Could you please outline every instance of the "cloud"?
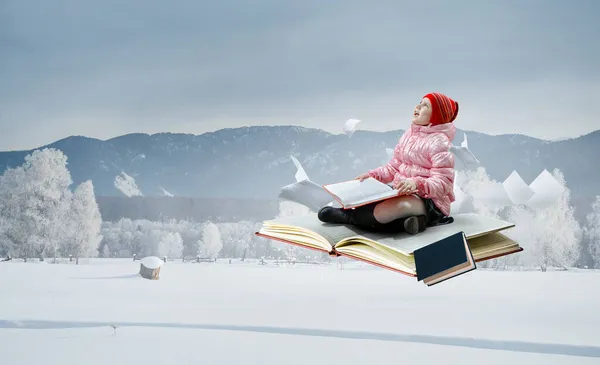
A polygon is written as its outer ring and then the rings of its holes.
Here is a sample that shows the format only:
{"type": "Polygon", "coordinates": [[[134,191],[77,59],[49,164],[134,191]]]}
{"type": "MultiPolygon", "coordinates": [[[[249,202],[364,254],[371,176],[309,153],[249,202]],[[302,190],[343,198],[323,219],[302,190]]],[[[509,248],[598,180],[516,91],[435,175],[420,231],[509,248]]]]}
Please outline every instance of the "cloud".
{"type": "Polygon", "coordinates": [[[437,89],[461,101],[461,120],[466,128],[492,133],[517,132],[550,138],[585,133],[592,130],[598,114],[591,106],[599,95],[599,46],[589,38],[600,30],[593,16],[600,8],[595,1],[580,1],[576,7],[565,2],[551,1],[484,3],[464,0],[451,2],[349,1],[336,3],[310,0],[296,3],[273,1],[130,1],[125,4],[113,0],[93,3],[70,0],[39,2],[10,0],[0,8],[0,77],[3,81],[0,90],[0,125],[10,132],[0,137],[0,149],[31,148],[74,134],[105,138],[124,133],[172,131],[199,133],[225,127],[253,124],[303,124],[341,133],[342,122],[351,117],[365,120],[364,128],[379,130],[404,128],[414,105],[423,94],[437,89]],[[591,103],[576,105],[586,99],[591,103]]]}

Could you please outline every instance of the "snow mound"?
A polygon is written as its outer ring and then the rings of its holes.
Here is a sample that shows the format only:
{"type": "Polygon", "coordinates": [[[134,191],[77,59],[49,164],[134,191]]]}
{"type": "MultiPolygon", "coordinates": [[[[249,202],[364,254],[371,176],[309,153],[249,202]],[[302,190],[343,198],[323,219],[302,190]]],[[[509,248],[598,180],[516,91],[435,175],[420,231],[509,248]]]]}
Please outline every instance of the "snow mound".
{"type": "Polygon", "coordinates": [[[150,256],[146,257],[141,260],[141,264],[150,269],[156,269],[162,266],[164,263],[161,259],[155,256],[150,256]]]}

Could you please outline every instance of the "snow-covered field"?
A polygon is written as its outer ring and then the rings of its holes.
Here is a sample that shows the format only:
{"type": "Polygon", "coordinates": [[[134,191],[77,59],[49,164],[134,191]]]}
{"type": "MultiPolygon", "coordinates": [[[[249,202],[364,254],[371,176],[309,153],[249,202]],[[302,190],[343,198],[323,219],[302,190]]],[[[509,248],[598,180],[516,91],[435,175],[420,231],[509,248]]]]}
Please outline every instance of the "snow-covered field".
{"type": "Polygon", "coordinates": [[[136,275],[140,262],[96,259],[82,265],[14,262],[0,263],[0,362],[7,365],[28,364],[112,364],[372,364],[379,363],[412,364],[600,364],[600,271],[552,272],[499,272],[478,270],[433,287],[427,287],[411,278],[380,269],[346,264],[343,270],[330,266],[279,266],[240,262],[194,263],[169,262],[162,268],[160,281],[149,281],[136,275]]]}

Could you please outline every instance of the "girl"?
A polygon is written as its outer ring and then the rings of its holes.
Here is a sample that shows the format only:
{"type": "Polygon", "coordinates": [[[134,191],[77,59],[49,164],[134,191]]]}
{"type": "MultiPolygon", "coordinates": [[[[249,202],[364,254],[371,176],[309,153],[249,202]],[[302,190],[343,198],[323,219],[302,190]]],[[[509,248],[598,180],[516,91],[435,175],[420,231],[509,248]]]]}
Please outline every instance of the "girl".
{"type": "Polygon", "coordinates": [[[327,223],[350,224],[366,230],[380,232],[399,232],[403,231],[413,234],[423,231],[428,226],[451,222],[453,218],[448,218],[451,203],[455,200],[453,192],[454,178],[454,158],[449,149],[456,133],[453,122],[457,116],[459,107],[457,102],[440,93],[429,93],[423,97],[421,101],[414,109],[411,126],[401,137],[394,150],[394,157],[386,164],[357,177],[360,181],[372,177],[384,183],[391,183],[393,188],[399,190],[399,196],[353,209],[345,209],[325,206],[318,213],[319,220],[327,223]]]}

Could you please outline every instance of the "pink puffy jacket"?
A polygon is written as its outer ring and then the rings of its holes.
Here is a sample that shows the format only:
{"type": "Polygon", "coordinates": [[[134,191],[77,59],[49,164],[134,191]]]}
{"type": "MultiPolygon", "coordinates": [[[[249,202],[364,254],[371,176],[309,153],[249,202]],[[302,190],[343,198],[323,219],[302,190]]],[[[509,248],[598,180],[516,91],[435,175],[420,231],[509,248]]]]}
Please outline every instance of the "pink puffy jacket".
{"type": "Polygon", "coordinates": [[[454,157],[449,149],[456,133],[456,129],[454,123],[446,123],[433,126],[421,126],[413,124],[401,137],[394,150],[394,157],[386,164],[368,172],[370,176],[384,183],[388,183],[407,179],[411,179],[416,183],[417,189],[416,194],[423,198],[430,198],[442,213],[447,216],[450,214],[450,205],[455,199],[453,192],[454,180],[454,157]]]}

